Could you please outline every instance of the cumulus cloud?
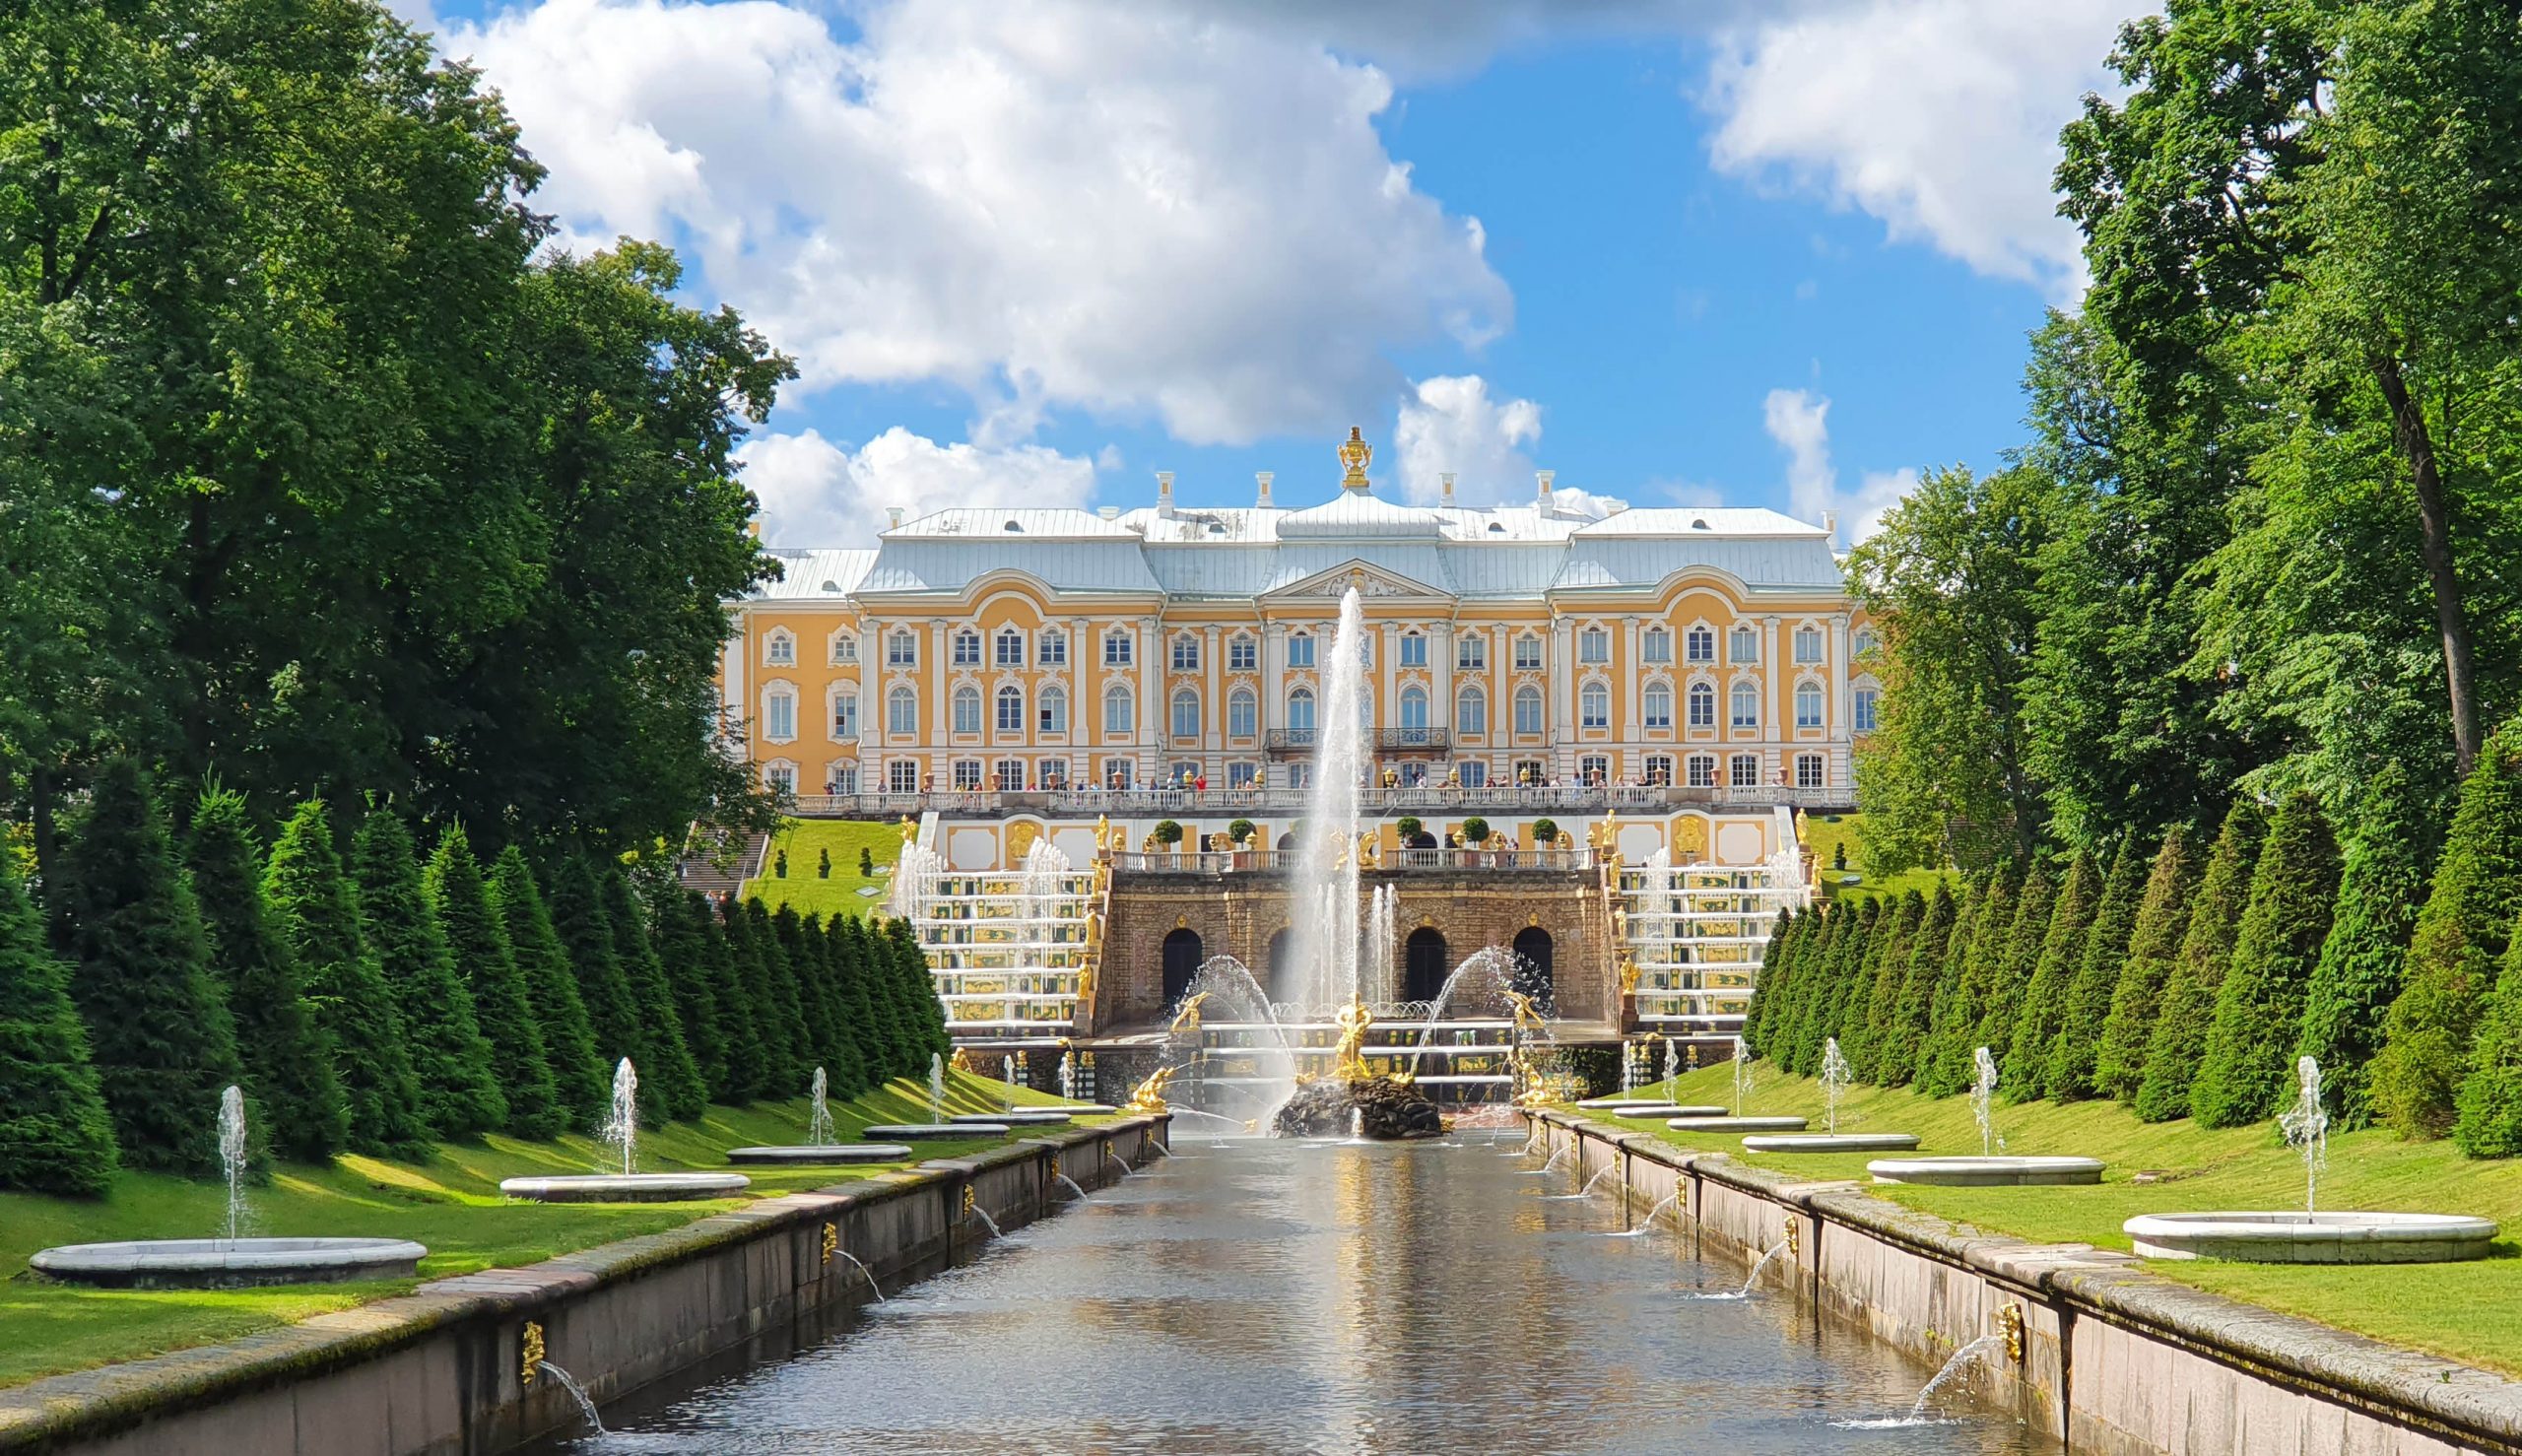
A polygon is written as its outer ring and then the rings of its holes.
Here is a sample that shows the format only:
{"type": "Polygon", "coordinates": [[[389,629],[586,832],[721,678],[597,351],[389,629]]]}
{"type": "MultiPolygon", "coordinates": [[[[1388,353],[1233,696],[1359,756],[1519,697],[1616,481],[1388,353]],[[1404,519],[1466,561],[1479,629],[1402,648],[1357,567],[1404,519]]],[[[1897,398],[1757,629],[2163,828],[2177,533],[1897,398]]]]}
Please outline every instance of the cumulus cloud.
{"type": "Polygon", "coordinates": [[[1427,504],[1442,497],[1441,473],[1455,473],[1457,501],[1467,504],[1493,503],[1533,490],[1533,462],[1525,451],[1540,439],[1541,408],[1530,399],[1493,399],[1488,381],[1478,375],[1434,376],[1418,382],[1399,407],[1393,437],[1402,495],[1410,500],[1427,504]]]}
{"type": "Polygon", "coordinates": [[[580,239],[627,233],[674,238],[699,259],[708,287],[800,359],[805,387],[944,380],[971,395],[983,440],[1021,439],[1048,408],[1153,418],[1187,443],[1237,442],[1358,417],[1400,383],[1387,350],[1443,339],[1474,349],[1511,322],[1512,296],[1487,263],[1478,220],[1448,215],[1386,151],[1375,125],[1394,98],[1388,75],[1281,29],[1110,0],[922,0],[855,8],[856,34],[837,36],[812,0],[690,4],[667,0],[540,0],[452,31],[447,48],[476,57],[553,174],[539,198],[580,239]]]}
{"type": "Polygon", "coordinates": [[[802,548],[868,546],[887,524],[889,507],[901,506],[905,521],[947,506],[1083,506],[1093,498],[1095,481],[1095,463],[1034,444],[991,449],[964,442],[940,443],[896,426],[854,450],[813,431],[754,436],[738,450],[746,482],[760,499],[763,538],[769,545],[802,548]]]}
{"type": "Polygon", "coordinates": [[[2026,281],[2061,302],[2079,296],[2086,281],[2076,232],[2056,215],[2051,186],[2059,128],[2078,112],[2083,94],[2112,85],[2104,63],[2121,22],[2154,7],[2128,0],[1851,0],[1724,33],[1702,98],[1720,124],[1709,146],[1714,164],[1728,172],[1817,193],[1883,220],[1893,238],[1924,242],[1985,274],[2026,281]]]}
{"type": "Polygon", "coordinates": [[[1915,469],[1864,473],[1854,493],[1842,492],[1830,452],[1826,419],[1830,401],[1804,389],[1770,389],[1763,402],[1764,430],[1786,454],[1789,514],[1817,525],[1827,515],[1836,515],[1842,542],[1860,541],[1875,533],[1885,512],[1918,485],[1915,469]]]}

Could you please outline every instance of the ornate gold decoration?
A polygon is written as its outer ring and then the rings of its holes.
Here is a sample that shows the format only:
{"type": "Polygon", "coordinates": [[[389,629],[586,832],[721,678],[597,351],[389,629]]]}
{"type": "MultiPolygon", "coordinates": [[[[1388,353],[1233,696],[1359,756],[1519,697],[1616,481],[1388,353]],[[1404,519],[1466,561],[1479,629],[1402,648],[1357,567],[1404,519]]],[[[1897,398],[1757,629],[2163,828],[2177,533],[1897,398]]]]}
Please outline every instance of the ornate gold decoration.
{"type": "Polygon", "coordinates": [[[1189,929],[1187,918],[1187,914],[1178,914],[1173,929],[1178,930],[1184,930],[1189,929]]]}
{"type": "Polygon", "coordinates": [[[1335,1049],[1334,1074],[1347,1081],[1362,1080],[1372,1075],[1362,1056],[1365,1034],[1375,1020],[1369,1010],[1353,995],[1352,1003],[1335,1014],[1335,1023],[1340,1028],[1340,1036],[1335,1049]]]}
{"type": "Polygon", "coordinates": [[[1791,1214],[1786,1217],[1784,1224],[1783,1240],[1790,1257],[1800,1254],[1800,1239],[1801,1222],[1791,1214]]]}
{"type": "Polygon", "coordinates": [[[1628,914],[1625,904],[1613,906],[1612,914],[1616,939],[1626,940],[1628,933],[1628,914]]]}
{"type": "Polygon", "coordinates": [[[1361,831],[1359,837],[1359,865],[1361,870],[1381,869],[1381,850],[1379,833],[1374,830],[1361,831]]]}
{"type": "Polygon", "coordinates": [[[1527,928],[1539,928],[1540,923],[1537,910],[1528,911],[1527,928]]]}
{"type": "Polygon", "coordinates": [[[967,1182],[962,1190],[962,1214],[967,1220],[975,1213],[976,1201],[975,1189],[967,1182]]]}
{"type": "Polygon", "coordinates": [[[1168,1027],[1168,1035],[1177,1036],[1186,1035],[1197,1036],[1201,1029],[1201,1006],[1209,998],[1210,992],[1201,992],[1188,997],[1168,1027]]]}
{"type": "Polygon", "coordinates": [[[1704,854],[1706,846],[1707,821],[1694,817],[1685,817],[1675,824],[1674,840],[1676,849],[1681,852],[1704,854]]]}
{"type": "Polygon", "coordinates": [[[521,1387],[530,1390],[536,1383],[539,1373],[539,1367],[546,1358],[547,1351],[544,1327],[538,1322],[526,1322],[522,1332],[520,1357],[521,1387]]]}
{"type": "Polygon", "coordinates": [[[1372,459],[1372,447],[1362,440],[1361,428],[1353,426],[1348,439],[1337,448],[1336,454],[1345,470],[1341,483],[1344,489],[1365,489],[1368,485],[1365,469],[1372,459]]]}
{"type": "Polygon", "coordinates": [[[1162,1092],[1177,1069],[1170,1067],[1160,1067],[1135,1089],[1125,1107],[1126,1111],[1137,1113],[1162,1113],[1170,1111],[1162,1092]]]}
{"type": "Polygon", "coordinates": [[[1619,958],[1619,985],[1624,994],[1634,993],[1640,977],[1640,969],[1631,951],[1624,950],[1619,958]]]}
{"type": "Polygon", "coordinates": [[[1095,847],[1098,854],[1112,848],[1114,838],[1108,815],[1098,814],[1094,829],[1094,839],[1095,847]]]}
{"type": "Polygon", "coordinates": [[[836,1223],[828,1222],[822,1224],[820,1246],[821,1263],[825,1266],[830,1266],[838,1248],[839,1238],[836,1223]]]}
{"type": "Polygon", "coordinates": [[[2024,1357],[2024,1323],[2021,1306],[2008,1301],[2001,1309],[1998,1318],[1999,1327],[2005,1338],[2005,1345],[2010,1359],[2019,1362],[2024,1357]]]}
{"type": "Polygon", "coordinates": [[[968,1073],[976,1071],[965,1046],[956,1046],[949,1059],[949,1065],[956,1070],[968,1073]]]}
{"type": "Polygon", "coordinates": [[[1010,866],[1019,865],[1035,840],[1041,837],[1042,827],[1029,821],[1019,821],[1011,826],[1008,832],[1007,854],[1010,866]]]}
{"type": "Polygon", "coordinates": [[[917,831],[916,824],[910,815],[905,814],[900,817],[899,827],[901,841],[907,845],[915,839],[917,831]]]}
{"type": "Polygon", "coordinates": [[[1430,929],[1436,926],[1431,912],[1423,911],[1419,921],[1419,928],[1427,928],[1430,929]]]}

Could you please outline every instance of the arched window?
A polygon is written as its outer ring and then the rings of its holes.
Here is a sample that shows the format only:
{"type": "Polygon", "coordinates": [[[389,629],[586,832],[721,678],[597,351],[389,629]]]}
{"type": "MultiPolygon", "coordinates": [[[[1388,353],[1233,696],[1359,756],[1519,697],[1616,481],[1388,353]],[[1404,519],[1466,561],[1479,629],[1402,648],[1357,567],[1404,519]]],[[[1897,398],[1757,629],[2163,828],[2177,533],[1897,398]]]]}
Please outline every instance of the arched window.
{"type": "Polygon", "coordinates": [[[1547,1012],[1553,1003],[1555,945],[1549,932],[1537,926],[1529,926],[1515,934],[1511,947],[1518,960],[1514,978],[1516,992],[1530,998],[1547,1012]]]}
{"type": "Polygon", "coordinates": [[[1447,943],[1441,932],[1431,927],[1422,927],[1411,932],[1403,946],[1404,973],[1401,994],[1405,1001],[1432,1002],[1440,993],[1450,971],[1447,943]]]}
{"type": "Polygon", "coordinates": [[[1712,663],[1715,659],[1715,634],[1712,629],[1703,625],[1691,627],[1686,635],[1686,660],[1692,663],[1712,663]]]}
{"type": "Polygon", "coordinates": [[[1288,701],[1288,725],[1291,733],[1309,737],[1316,729],[1315,697],[1309,689],[1298,688],[1290,695],[1288,701]]]}
{"type": "Polygon", "coordinates": [[[995,722],[998,733],[1021,735],[1025,729],[1025,706],[1023,690],[1013,685],[1000,687],[996,695],[995,722]]]}
{"type": "Polygon", "coordinates": [[[1175,692],[1170,703],[1171,733],[1176,740],[1196,739],[1201,733],[1201,705],[1199,695],[1188,688],[1175,692]]]}
{"type": "Polygon", "coordinates": [[[1851,638],[1850,649],[1852,657],[1862,658],[1875,651],[1878,644],[1876,634],[1870,627],[1858,629],[1851,638]]]}
{"type": "Polygon", "coordinates": [[[961,629],[953,634],[953,665],[960,667],[978,667],[981,663],[981,637],[977,631],[967,629],[961,629]]]}
{"type": "Polygon", "coordinates": [[[1037,695],[1040,732],[1047,734],[1064,734],[1068,732],[1068,707],[1065,691],[1054,684],[1043,688],[1037,695]]]}
{"type": "Polygon", "coordinates": [[[774,794],[785,797],[794,795],[796,791],[796,765],[784,760],[769,761],[763,766],[765,785],[774,794]]]}
{"type": "Polygon", "coordinates": [[[765,639],[764,653],[766,663],[776,666],[792,666],[796,663],[795,637],[784,629],[774,629],[765,639]]]}
{"type": "Polygon", "coordinates": [[[1759,725],[1759,691],[1753,681],[1738,681],[1731,690],[1731,724],[1738,729],[1756,728],[1759,725]]]}
{"type": "Polygon", "coordinates": [[[1818,628],[1807,626],[1798,628],[1793,635],[1793,648],[1795,661],[1800,664],[1820,664],[1823,660],[1824,651],[1822,634],[1818,628]]]}
{"type": "Polygon", "coordinates": [[[853,690],[844,690],[834,694],[831,702],[831,738],[840,741],[852,740],[858,736],[858,694],[853,690]]]}
{"type": "Polygon", "coordinates": [[[1609,725],[1609,694],[1606,686],[1599,683],[1585,685],[1580,694],[1580,726],[1587,729],[1606,729],[1609,725]]]}
{"type": "Polygon", "coordinates": [[[782,685],[772,687],[765,692],[763,702],[763,734],[771,742],[788,742],[796,738],[796,695],[792,689],[782,685]]]}
{"type": "Polygon", "coordinates": [[[1670,687],[1661,683],[1648,686],[1644,692],[1642,701],[1643,726],[1648,729],[1670,729],[1673,725],[1672,720],[1673,698],[1670,687]]]}
{"type": "Polygon", "coordinates": [[[1170,645],[1170,661],[1171,671],[1181,673],[1198,671],[1200,663],[1200,638],[1188,631],[1173,635],[1170,645]]]}
{"type": "Polygon", "coordinates": [[[1161,945],[1161,986],[1166,1011],[1169,1016],[1188,993],[1204,958],[1202,937],[1186,927],[1168,932],[1161,945]]]}
{"type": "Polygon", "coordinates": [[[855,633],[846,629],[833,632],[829,643],[829,657],[831,665],[850,665],[858,662],[858,640],[855,633]]]}
{"type": "Polygon", "coordinates": [[[1693,755],[1687,760],[1688,786],[1698,788],[1715,787],[1717,780],[1717,761],[1713,755],[1693,755]]]}
{"type": "Polygon", "coordinates": [[[1231,737],[1248,738],[1257,735],[1257,697],[1249,690],[1237,689],[1229,695],[1228,732],[1231,737]]]}
{"type": "Polygon", "coordinates": [[[1025,664],[1025,638],[1021,630],[1010,628],[999,631],[994,638],[994,659],[997,666],[1004,668],[1022,668],[1025,664]]]}
{"type": "Polygon", "coordinates": [[[1105,693],[1103,703],[1103,728],[1106,735],[1126,735],[1134,732],[1134,699],[1126,688],[1115,686],[1105,693]]]}
{"type": "MultiPolygon", "coordinates": [[[[1428,726],[1428,699],[1427,694],[1417,686],[1404,689],[1399,701],[1400,716],[1398,726],[1404,730],[1426,730],[1428,726]]],[[[1405,640],[1425,640],[1413,638],[1405,640]]]]}
{"type": "Polygon", "coordinates": [[[1668,629],[1658,626],[1645,630],[1641,640],[1641,654],[1643,661],[1652,664],[1666,664],[1671,662],[1672,638],[1668,629]]]}
{"type": "Polygon", "coordinates": [[[1468,735],[1486,735],[1486,695],[1478,687],[1466,687],[1458,694],[1455,718],[1456,731],[1468,735]]]}
{"type": "Polygon", "coordinates": [[[1717,712],[1717,696],[1714,688],[1706,682],[1692,683],[1688,692],[1688,725],[1695,729],[1711,729],[1716,726],[1717,712]]]}
{"type": "Polygon", "coordinates": [[[1824,710],[1824,695],[1819,684],[1808,682],[1799,685],[1794,692],[1794,701],[1796,725],[1799,729],[1817,729],[1823,726],[1824,710]]]}
{"type": "Polygon", "coordinates": [[[956,690],[952,697],[952,731],[957,734],[976,734],[981,732],[981,695],[976,688],[966,685],[956,690]]]}
{"type": "Polygon", "coordinates": [[[916,738],[919,732],[917,698],[913,690],[906,686],[897,686],[888,695],[887,728],[888,737],[899,742],[916,738]]]}
{"type": "Polygon", "coordinates": [[[1852,727],[1854,732],[1869,733],[1876,731],[1879,714],[1879,691],[1872,687],[1860,687],[1853,693],[1852,711],[1852,727]]]}
{"type": "Polygon", "coordinates": [[[1298,631],[1288,637],[1288,666],[1292,668],[1312,668],[1316,666],[1316,639],[1308,632],[1298,631]]]}
{"type": "Polygon", "coordinates": [[[1539,689],[1528,686],[1517,691],[1513,698],[1514,732],[1520,735],[1537,735],[1544,732],[1544,698],[1539,689]]]}

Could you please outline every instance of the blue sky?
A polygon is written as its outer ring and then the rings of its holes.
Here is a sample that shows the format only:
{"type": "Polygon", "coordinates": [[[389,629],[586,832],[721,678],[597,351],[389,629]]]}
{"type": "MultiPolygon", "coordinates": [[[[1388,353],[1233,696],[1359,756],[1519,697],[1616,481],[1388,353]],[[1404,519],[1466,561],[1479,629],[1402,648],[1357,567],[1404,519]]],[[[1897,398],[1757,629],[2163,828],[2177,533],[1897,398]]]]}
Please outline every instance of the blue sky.
{"type": "Polygon", "coordinates": [[[1592,497],[1838,510],[1852,534],[1932,464],[1989,465],[2020,439],[2024,334],[2079,290],[2073,232],[2048,214],[2055,129],[2092,86],[2127,0],[1466,0],[1443,7],[1401,0],[1363,20],[1328,0],[1229,0],[1163,8],[1107,0],[755,0],[719,5],[642,0],[397,0],[405,14],[483,66],[554,174],[541,199],[579,247],[634,232],[685,249],[695,301],[735,303],[806,371],[748,457],[774,542],[863,545],[891,503],[1146,503],[1162,469],[1188,503],[1249,504],[1254,470],[1275,470],[1282,504],[1329,495],[1336,438],[1357,423],[1376,446],[1378,489],[1427,499],[1449,468],[1469,499],[1524,499],[1538,466],[1592,497]]]}

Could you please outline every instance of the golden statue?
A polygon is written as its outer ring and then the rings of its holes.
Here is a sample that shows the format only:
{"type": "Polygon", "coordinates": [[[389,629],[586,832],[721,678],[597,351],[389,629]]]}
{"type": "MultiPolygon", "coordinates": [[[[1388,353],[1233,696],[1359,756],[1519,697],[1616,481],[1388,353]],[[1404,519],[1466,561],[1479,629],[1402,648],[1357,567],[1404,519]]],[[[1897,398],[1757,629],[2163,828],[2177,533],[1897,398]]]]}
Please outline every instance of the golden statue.
{"type": "Polygon", "coordinates": [[[905,844],[911,843],[916,837],[917,827],[913,818],[907,814],[900,816],[899,827],[900,839],[905,844]]]}
{"type": "Polygon", "coordinates": [[[1372,457],[1372,447],[1362,440],[1361,428],[1353,426],[1349,438],[1338,447],[1336,453],[1344,469],[1341,485],[1345,489],[1364,490],[1369,486],[1365,470],[1372,457]]]}
{"type": "Polygon", "coordinates": [[[1625,905],[1614,905],[1612,913],[1616,938],[1625,940],[1628,932],[1628,913],[1625,905]]]}
{"type": "Polygon", "coordinates": [[[1370,1011],[1353,995],[1352,1003],[1335,1014],[1335,1021],[1340,1028],[1340,1037],[1335,1050],[1335,1074],[1346,1081],[1364,1080],[1372,1075],[1362,1056],[1366,1033],[1374,1019],[1370,1011]]]}
{"type": "Polygon", "coordinates": [[[966,1048],[959,1045],[955,1047],[949,1059],[949,1065],[956,1070],[968,1073],[976,1071],[966,1048]]]}
{"type": "Polygon", "coordinates": [[[1380,853],[1380,836],[1376,830],[1361,831],[1359,837],[1359,865],[1361,870],[1375,870],[1381,868],[1380,853]]]}
{"type": "Polygon", "coordinates": [[[1099,815],[1094,827],[1094,841],[1095,850],[1099,853],[1112,848],[1112,837],[1108,815],[1099,815]]]}
{"type": "Polygon", "coordinates": [[[1512,1018],[1515,1030],[1519,1032],[1546,1030],[1546,1021],[1536,1009],[1531,996],[1509,990],[1503,993],[1512,1008],[1512,1018]]]}
{"type": "Polygon", "coordinates": [[[1619,982],[1621,991],[1626,995],[1636,991],[1640,976],[1640,970],[1632,951],[1623,950],[1619,961],[1619,982]]]}
{"type": "Polygon", "coordinates": [[[1197,1036],[1201,1029],[1201,1007],[1211,994],[1207,992],[1199,992],[1187,998],[1169,1026],[1167,1034],[1172,1036],[1189,1035],[1197,1036]]]}
{"type": "Polygon", "coordinates": [[[1123,1110],[1136,1113],[1163,1113],[1169,1110],[1162,1092],[1178,1069],[1169,1066],[1159,1068],[1136,1087],[1123,1110]]]}

